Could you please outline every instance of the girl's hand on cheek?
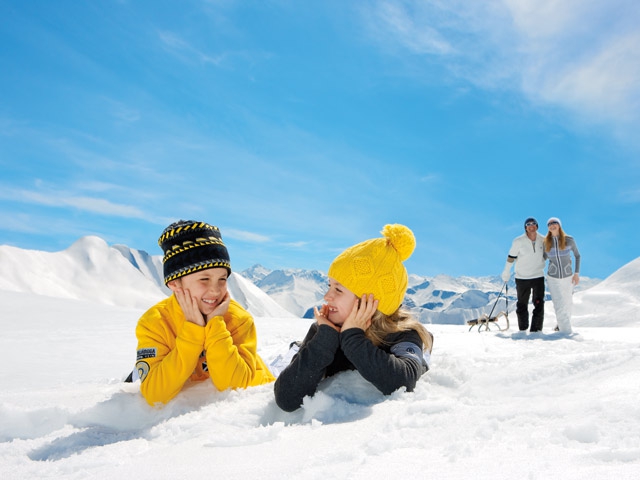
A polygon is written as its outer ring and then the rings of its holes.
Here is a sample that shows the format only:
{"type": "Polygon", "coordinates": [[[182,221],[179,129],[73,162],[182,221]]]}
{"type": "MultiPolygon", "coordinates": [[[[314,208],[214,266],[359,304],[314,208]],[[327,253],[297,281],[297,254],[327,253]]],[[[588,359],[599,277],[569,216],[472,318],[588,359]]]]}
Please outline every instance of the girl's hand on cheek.
{"type": "Polygon", "coordinates": [[[314,317],[318,325],[326,325],[331,327],[340,333],[340,327],[332,323],[328,318],[328,305],[324,304],[319,311],[317,307],[314,307],[314,317]]]}
{"type": "Polygon", "coordinates": [[[374,299],[373,294],[368,295],[364,294],[359,302],[354,303],[353,309],[343,324],[342,330],[346,330],[350,328],[359,328],[365,331],[370,327],[372,318],[377,309],[378,304],[378,300],[374,299]]]}

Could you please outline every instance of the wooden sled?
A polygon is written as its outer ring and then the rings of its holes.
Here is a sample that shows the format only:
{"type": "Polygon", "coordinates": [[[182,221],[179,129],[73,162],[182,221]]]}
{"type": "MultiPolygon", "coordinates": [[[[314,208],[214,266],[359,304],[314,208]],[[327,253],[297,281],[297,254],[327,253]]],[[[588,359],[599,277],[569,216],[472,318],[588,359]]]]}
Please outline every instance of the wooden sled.
{"type": "Polygon", "coordinates": [[[509,330],[509,324],[508,313],[502,311],[494,317],[484,314],[480,317],[476,319],[469,320],[465,323],[470,326],[469,329],[470,332],[474,327],[478,327],[478,332],[491,330],[491,325],[495,326],[500,331],[509,330]],[[500,323],[500,317],[504,317],[504,322],[500,323]],[[502,325],[506,323],[506,326],[502,325]]]}

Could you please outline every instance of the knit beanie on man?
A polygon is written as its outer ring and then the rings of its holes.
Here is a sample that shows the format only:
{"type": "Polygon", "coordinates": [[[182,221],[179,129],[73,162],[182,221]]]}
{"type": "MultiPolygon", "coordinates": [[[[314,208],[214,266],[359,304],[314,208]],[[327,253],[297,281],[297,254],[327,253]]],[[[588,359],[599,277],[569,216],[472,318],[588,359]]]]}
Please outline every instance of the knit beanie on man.
{"type": "Polygon", "coordinates": [[[164,281],[165,285],[170,281],[201,270],[219,267],[226,268],[230,275],[231,271],[229,254],[224,244],[218,227],[202,222],[181,220],[168,226],[162,233],[157,242],[164,252],[163,265],[164,281]]]}
{"type": "Polygon", "coordinates": [[[413,233],[408,227],[399,224],[385,225],[381,233],[384,237],[367,240],[347,249],[334,260],[329,269],[328,276],[338,282],[359,297],[365,294],[373,294],[378,301],[378,310],[387,315],[391,315],[400,307],[405,295],[408,284],[408,277],[407,272],[402,262],[408,259],[415,249],[416,241],[413,233]]]}
{"type": "Polygon", "coordinates": [[[530,217],[526,219],[524,223],[524,228],[526,231],[527,225],[527,223],[535,223],[536,226],[538,226],[538,224],[537,220],[533,217],[530,217]]]}

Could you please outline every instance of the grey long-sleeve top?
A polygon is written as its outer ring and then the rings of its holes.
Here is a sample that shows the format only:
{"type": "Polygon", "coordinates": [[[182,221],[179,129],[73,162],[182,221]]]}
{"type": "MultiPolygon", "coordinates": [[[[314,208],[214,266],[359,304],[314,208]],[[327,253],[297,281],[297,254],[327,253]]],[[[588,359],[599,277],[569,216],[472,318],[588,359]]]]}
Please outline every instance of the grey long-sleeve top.
{"type": "Polygon", "coordinates": [[[565,278],[573,275],[571,256],[572,251],[575,259],[575,273],[580,273],[580,254],[575,241],[572,237],[567,235],[565,247],[562,251],[559,247],[559,237],[552,237],[553,244],[549,252],[544,251],[544,258],[549,260],[547,270],[548,277],[556,278],[565,278]]]}

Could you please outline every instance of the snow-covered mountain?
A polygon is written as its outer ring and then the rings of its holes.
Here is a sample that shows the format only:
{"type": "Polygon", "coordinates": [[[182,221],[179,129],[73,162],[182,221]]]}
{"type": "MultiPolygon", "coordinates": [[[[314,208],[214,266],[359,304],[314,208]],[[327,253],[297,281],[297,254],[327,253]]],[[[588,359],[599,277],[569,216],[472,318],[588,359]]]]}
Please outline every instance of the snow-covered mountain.
{"type": "MultiPolygon", "coordinates": [[[[168,295],[170,291],[163,283],[161,256],[152,256],[145,252],[120,245],[110,246],[99,237],[89,236],[80,239],[67,249],[59,252],[46,252],[21,249],[9,246],[0,246],[0,290],[30,293],[46,296],[91,301],[109,305],[147,309],[168,295]]],[[[236,273],[232,273],[228,285],[230,295],[254,315],[264,316],[289,317],[293,316],[252,283],[236,273]]]]}
{"type": "MultiPolygon", "coordinates": [[[[483,313],[490,313],[495,304],[495,313],[508,310],[514,312],[516,299],[515,284],[512,280],[503,291],[504,285],[500,277],[451,277],[443,274],[432,278],[410,274],[409,285],[404,303],[423,323],[454,324],[464,324],[467,320],[480,317],[483,313]],[[508,306],[505,300],[505,294],[508,299],[508,306]]],[[[328,278],[325,273],[315,270],[288,269],[270,270],[260,265],[256,265],[239,273],[259,287],[284,308],[299,316],[312,319],[312,310],[314,306],[320,305],[327,288],[328,278]]],[[[600,280],[582,278],[576,291],[584,290],[597,284],[600,280]]]]}
{"type": "Polygon", "coordinates": [[[123,246],[110,247],[103,239],[93,236],[88,236],[80,239],[65,250],[57,252],[47,252],[21,249],[9,246],[0,246],[0,289],[62,298],[81,299],[111,305],[139,308],[149,307],[165,296],[168,290],[158,279],[158,268],[161,268],[161,261],[143,252],[129,249],[123,246]]]}
{"type": "Polygon", "coordinates": [[[583,326],[626,326],[635,319],[640,319],[640,258],[637,258],[619,269],[602,282],[574,297],[574,308],[573,313],[574,317],[580,317],[583,326]],[[615,305],[615,314],[612,316],[611,305],[615,305]],[[603,319],[606,319],[606,325],[602,325],[603,319]]]}
{"type": "MultiPolygon", "coordinates": [[[[80,239],[64,251],[54,253],[21,249],[8,246],[0,246],[0,289],[64,298],[80,299],[133,308],[147,308],[166,296],[170,291],[163,285],[161,256],[119,245],[110,246],[99,237],[89,236],[80,239]]],[[[508,311],[515,310],[515,286],[512,280],[502,292],[503,283],[499,277],[451,277],[443,274],[432,278],[411,274],[404,303],[423,323],[452,324],[463,324],[468,320],[490,312],[495,307],[495,313],[506,309],[505,294],[508,301],[508,311]]],[[[321,304],[328,282],[326,274],[317,270],[287,269],[269,270],[259,264],[239,273],[233,272],[229,282],[231,296],[257,316],[293,316],[312,318],[312,308],[321,304]]],[[[599,280],[583,278],[579,287],[583,290],[597,284],[599,280]]]]}
{"type": "Polygon", "coordinates": [[[260,265],[256,265],[239,273],[250,280],[283,307],[298,316],[305,318],[312,318],[312,307],[320,304],[327,289],[328,279],[325,273],[315,270],[289,269],[269,270],[260,265]]]}

